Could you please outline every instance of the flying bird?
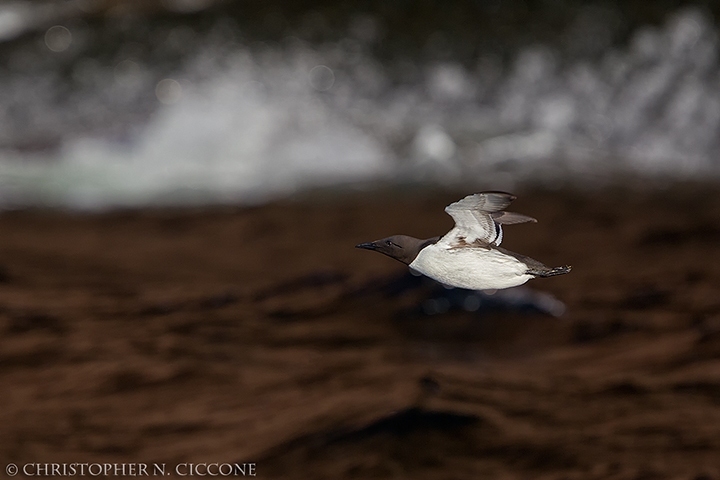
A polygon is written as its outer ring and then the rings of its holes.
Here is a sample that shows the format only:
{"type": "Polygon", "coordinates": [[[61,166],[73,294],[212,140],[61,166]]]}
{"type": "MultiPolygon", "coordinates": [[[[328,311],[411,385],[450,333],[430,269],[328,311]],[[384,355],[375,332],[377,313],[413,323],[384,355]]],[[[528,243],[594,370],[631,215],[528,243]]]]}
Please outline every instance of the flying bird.
{"type": "Polygon", "coordinates": [[[499,247],[503,238],[502,226],[537,221],[530,216],[504,211],[516,197],[510,193],[490,191],[473,194],[447,206],[445,210],[454,220],[456,226],[445,235],[422,240],[406,235],[396,235],[375,241],[360,244],[355,247],[376,251],[391,257],[407,265],[414,270],[448,286],[475,290],[502,289],[521,285],[534,278],[554,276],[569,273],[572,266],[549,267],[536,260],[499,247]]]}

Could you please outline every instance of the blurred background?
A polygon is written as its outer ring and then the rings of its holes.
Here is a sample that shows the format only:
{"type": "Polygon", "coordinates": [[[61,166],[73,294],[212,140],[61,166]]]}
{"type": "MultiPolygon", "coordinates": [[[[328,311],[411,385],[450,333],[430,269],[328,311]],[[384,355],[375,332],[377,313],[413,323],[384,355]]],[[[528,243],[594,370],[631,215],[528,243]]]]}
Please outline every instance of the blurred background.
{"type": "Polygon", "coordinates": [[[0,199],[2,205],[46,205],[79,208],[154,204],[250,202],[281,196],[304,188],[373,181],[486,184],[508,189],[525,180],[553,186],[563,181],[598,183],[627,173],[666,178],[704,178],[718,175],[720,104],[716,2],[654,2],[476,1],[445,5],[438,2],[279,2],[202,0],[122,1],[8,1],[0,5],[0,199]]]}
{"type": "Polygon", "coordinates": [[[9,0],[0,4],[0,404],[0,467],[53,462],[165,463],[172,477],[181,463],[255,463],[258,478],[720,479],[720,154],[720,1],[658,1],[480,0],[461,2],[378,0],[355,2],[316,0],[9,0]],[[534,216],[540,223],[506,227],[503,246],[551,265],[573,264],[572,273],[497,292],[447,289],[380,255],[354,249],[355,244],[401,233],[428,239],[453,227],[444,206],[480,189],[507,190],[519,195],[511,210],[534,216]]]}

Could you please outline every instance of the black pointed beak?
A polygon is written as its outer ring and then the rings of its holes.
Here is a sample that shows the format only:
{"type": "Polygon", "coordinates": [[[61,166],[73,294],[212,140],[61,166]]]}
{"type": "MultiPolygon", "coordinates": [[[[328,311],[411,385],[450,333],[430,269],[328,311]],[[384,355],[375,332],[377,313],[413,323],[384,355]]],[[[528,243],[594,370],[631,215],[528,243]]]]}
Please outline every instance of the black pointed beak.
{"type": "Polygon", "coordinates": [[[373,242],[365,242],[367,243],[362,243],[355,246],[355,248],[358,248],[371,250],[375,250],[377,249],[377,245],[373,242]]]}

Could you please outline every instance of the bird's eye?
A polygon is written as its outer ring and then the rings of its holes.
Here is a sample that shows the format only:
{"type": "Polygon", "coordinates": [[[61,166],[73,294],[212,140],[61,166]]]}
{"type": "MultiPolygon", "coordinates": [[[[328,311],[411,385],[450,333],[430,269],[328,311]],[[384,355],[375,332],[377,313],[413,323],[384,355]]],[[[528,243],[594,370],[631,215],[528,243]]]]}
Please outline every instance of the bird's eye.
{"type": "Polygon", "coordinates": [[[394,243],[389,240],[385,240],[387,241],[385,242],[387,246],[392,246],[393,244],[394,243]]]}

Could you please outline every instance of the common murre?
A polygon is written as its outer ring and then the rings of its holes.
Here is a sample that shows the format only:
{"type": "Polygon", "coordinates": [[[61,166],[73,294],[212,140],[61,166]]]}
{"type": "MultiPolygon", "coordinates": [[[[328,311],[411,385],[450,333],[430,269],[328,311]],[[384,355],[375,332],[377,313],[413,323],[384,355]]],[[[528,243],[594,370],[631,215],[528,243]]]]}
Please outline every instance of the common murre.
{"type": "Polygon", "coordinates": [[[356,248],[374,250],[401,261],[414,270],[448,286],[476,290],[509,288],[523,284],[533,278],[565,274],[571,270],[571,266],[548,267],[536,260],[498,247],[503,239],[502,225],[537,222],[534,218],[516,213],[504,211],[516,197],[510,193],[490,191],[470,195],[446,207],[445,211],[453,218],[456,226],[445,235],[423,240],[404,235],[397,235],[371,242],[358,244],[356,248]]]}

